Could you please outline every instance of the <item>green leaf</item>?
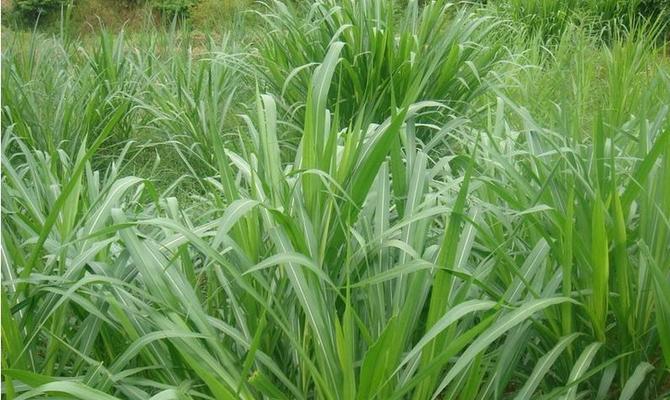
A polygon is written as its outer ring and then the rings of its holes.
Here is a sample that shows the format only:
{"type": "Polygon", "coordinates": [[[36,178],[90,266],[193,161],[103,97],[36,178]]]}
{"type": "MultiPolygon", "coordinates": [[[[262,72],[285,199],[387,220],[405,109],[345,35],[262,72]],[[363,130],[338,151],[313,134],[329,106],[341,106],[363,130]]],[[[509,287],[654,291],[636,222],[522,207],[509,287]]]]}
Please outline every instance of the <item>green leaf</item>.
{"type": "Polygon", "coordinates": [[[553,348],[539,359],[538,360],[531,374],[524,385],[515,398],[517,400],[527,400],[531,399],[535,391],[540,384],[545,375],[547,374],[558,358],[565,350],[580,334],[578,333],[574,333],[561,339],[553,348]]]}
{"type": "Polygon", "coordinates": [[[654,370],[654,367],[650,364],[646,362],[643,362],[638,365],[633,373],[630,377],[626,382],[622,390],[620,395],[619,400],[628,400],[632,399],[635,393],[642,383],[648,373],[654,370]]]}
{"type": "Polygon", "coordinates": [[[499,321],[490,328],[484,332],[467,348],[463,354],[458,357],[454,366],[450,368],[446,375],[433,394],[433,399],[437,398],[440,394],[458,374],[459,374],[474,360],[476,356],[487,348],[492,343],[504,334],[510,329],[524,321],[532,317],[535,313],[557,304],[572,300],[560,297],[558,298],[552,298],[533,300],[525,303],[517,309],[504,315],[499,321]]]}

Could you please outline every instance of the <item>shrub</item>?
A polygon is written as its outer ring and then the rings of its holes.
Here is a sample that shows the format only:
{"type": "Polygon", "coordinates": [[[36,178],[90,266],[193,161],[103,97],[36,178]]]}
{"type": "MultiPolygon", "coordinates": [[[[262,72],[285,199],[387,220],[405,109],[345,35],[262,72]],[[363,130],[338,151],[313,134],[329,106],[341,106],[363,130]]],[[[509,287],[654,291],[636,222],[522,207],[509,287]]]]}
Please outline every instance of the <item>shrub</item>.
{"type": "Polygon", "coordinates": [[[68,0],[14,0],[13,4],[15,10],[22,14],[27,15],[32,15],[39,14],[55,10],[68,3],[68,0]]]}
{"type": "Polygon", "coordinates": [[[73,0],[12,0],[11,7],[7,10],[3,9],[3,24],[10,26],[33,28],[38,21],[41,26],[54,26],[60,16],[60,10],[68,11],[73,0]]]}
{"type": "Polygon", "coordinates": [[[188,16],[189,8],[196,3],[196,0],[153,0],[153,7],[163,14],[169,17],[180,16],[188,16]]]}

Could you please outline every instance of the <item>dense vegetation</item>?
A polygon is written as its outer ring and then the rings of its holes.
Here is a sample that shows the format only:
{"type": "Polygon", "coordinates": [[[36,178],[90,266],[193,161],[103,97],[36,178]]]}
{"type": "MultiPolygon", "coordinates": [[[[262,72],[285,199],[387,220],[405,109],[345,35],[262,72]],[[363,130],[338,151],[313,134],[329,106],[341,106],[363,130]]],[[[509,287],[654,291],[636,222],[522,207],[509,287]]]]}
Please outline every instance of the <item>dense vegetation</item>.
{"type": "Polygon", "coordinates": [[[457,6],[443,1],[323,0],[312,3],[263,2],[250,11],[244,33],[193,35],[176,23],[123,34],[104,31],[80,38],[63,28],[56,34],[2,30],[2,398],[157,399],[661,399],[670,397],[670,67],[662,4],[619,2],[582,2],[567,15],[556,9],[559,1],[495,1],[457,6]]]}

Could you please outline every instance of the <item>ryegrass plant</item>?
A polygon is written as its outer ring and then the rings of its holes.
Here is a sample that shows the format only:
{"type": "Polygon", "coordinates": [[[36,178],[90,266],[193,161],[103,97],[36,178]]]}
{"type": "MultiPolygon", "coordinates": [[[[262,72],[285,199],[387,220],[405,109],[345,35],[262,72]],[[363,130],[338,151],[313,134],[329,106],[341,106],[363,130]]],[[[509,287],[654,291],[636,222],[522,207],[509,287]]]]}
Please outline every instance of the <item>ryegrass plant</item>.
{"type": "Polygon", "coordinates": [[[278,94],[289,111],[302,116],[313,66],[321,61],[334,41],[343,41],[343,48],[340,54],[342,65],[335,73],[329,99],[345,127],[360,117],[366,123],[380,123],[396,108],[401,108],[420,101],[430,100],[439,101],[457,112],[467,111],[471,102],[486,87],[484,78],[494,65],[499,45],[495,40],[486,40],[488,31],[497,23],[487,18],[477,18],[445,1],[433,1],[420,8],[417,1],[410,1],[399,11],[395,2],[383,0],[341,1],[321,0],[307,6],[288,6],[279,2],[268,3],[268,12],[262,14],[269,28],[261,40],[259,65],[272,91],[278,94]]]}
{"type": "MultiPolygon", "coordinates": [[[[30,147],[52,153],[60,149],[71,155],[77,152],[86,138],[96,140],[91,135],[99,132],[118,108],[125,108],[130,114],[130,103],[126,97],[135,91],[135,83],[123,50],[124,39],[115,40],[108,34],[102,34],[95,50],[88,52],[76,49],[66,41],[44,38],[37,34],[30,37],[18,34],[5,41],[2,81],[3,110],[2,119],[3,127],[12,125],[15,134],[30,147]]],[[[122,144],[130,135],[129,117],[125,115],[116,125],[112,140],[122,144]]]]}
{"type": "Polygon", "coordinates": [[[2,393],[5,398],[154,399],[582,399],[654,399],[667,397],[670,363],[670,70],[652,30],[644,26],[605,43],[585,29],[569,28],[554,48],[539,50],[539,38],[508,45],[509,55],[498,54],[499,40],[485,35],[487,20],[451,11],[440,1],[422,8],[412,1],[398,19],[391,1],[349,2],[318,2],[306,17],[277,3],[265,16],[281,34],[263,47],[255,69],[252,49],[237,52],[210,42],[203,48],[180,42],[177,33],[130,38],[105,34],[93,45],[33,36],[32,48],[18,41],[3,50],[2,178],[2,393]],[[192,196],[175,198],[174,170],[184,171],[199,187],[192,196]],[[149,159],[151,152],[136,148],[145,141],[161,155],[176,153],[178,157],[149,159]],[[283,43],[287,58],[269,56],[283,43]],[[286,105],[297,107],[292,115],[281,112],[286,105]]]}
{"type": "Polygon", "coordinates": [[[215,163],[214,153],[210,151],[224,133],[226,128],[232,125],[230,111],[246,111],[237,104],[232,104],[235,100],[253,98],[247,87],[239,82],[245,78],[244,53],[230,54],[224,52],[226,41],[220,46],[210,39],[195,49],[189,48],[189,54],[161,60],[152,60],[151,73],[145,80],[145,93],[137,99],[138,108],[148,116],[147,126],[154,134],[153,136],[170,141],[178,153],[189,160],[194,169],[191,171],[194,175],[198,169],[211,169],[205,173],[210,173],[215,163]],[[193,55],[194,51],[200,54],[193,55]]]}

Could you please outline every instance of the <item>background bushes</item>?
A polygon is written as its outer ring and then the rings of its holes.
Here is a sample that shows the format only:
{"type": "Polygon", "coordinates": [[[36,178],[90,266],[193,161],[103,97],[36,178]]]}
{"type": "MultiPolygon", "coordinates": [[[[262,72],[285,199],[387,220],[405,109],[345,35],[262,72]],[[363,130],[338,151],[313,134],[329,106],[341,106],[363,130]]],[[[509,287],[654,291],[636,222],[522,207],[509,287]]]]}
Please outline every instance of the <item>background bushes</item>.
{"type": "Polygon", "coordinates": [[[168,16],[184,16],[188,15],[189,8],[197,2],[194,0],[154,0],[152,4],[155,9],[168,16]]]}
{"type": "Polygon", "coordinates": [[[171,23],[173,19],[177,17],[178,22],[198,30],[215,31],[222,30],[227,21],[233,20],[235,15],[251,5],[252,0],[75,0],[11,0],[9,8],[3,9],[3,24],[18,28],[31,29],[39,17],[40,25],[46,28],[59,25],[60,11],[63,6],[71,5],[73,21],[70,27],[80,31],[87,31],[92,26],[102,25],[113,30],[131,27],[139,21],[150,20],[157,22],[171,23]]]}
{"type": "Polygon", "coordinates": [[[14,6],[17,11],[27,16],[32,16],[40,13],[52,11],[61,7],[62,5],[68,2],[65,0],[14,0],[14,6]]]}

